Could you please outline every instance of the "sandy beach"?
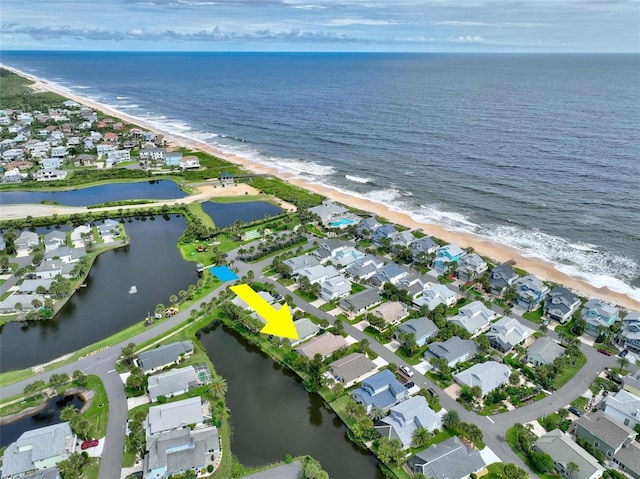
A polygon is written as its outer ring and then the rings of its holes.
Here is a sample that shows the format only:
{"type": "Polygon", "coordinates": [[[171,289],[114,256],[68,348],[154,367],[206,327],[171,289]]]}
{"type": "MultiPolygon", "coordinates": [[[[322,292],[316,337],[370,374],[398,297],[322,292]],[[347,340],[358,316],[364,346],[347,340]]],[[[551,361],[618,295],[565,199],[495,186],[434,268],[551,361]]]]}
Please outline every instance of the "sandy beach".
{"type": "Polygon", "coordinates": [[[462,247],[471,247],[477,252],[497,262],[511,260],[515,261],[517,267],[525,270],[541,278],[567,287],[584,296],[602,299],[628,309],[640,311],[640,303],[626,295],[612,291],[605,287],[597,288],[578,278],[572,277],[557,270],[552,263],[534,258],[527,258],[514,249],[488,240],[476,235],[450,230],[435,224],[417,222],[407,215],[390,209],[383,204],[368,201],[322,185],[308,183],[238,156],[223,152],[205,143],[154,127],[141,120],[94,101],[70,93],[59,87],[32,77],[14,69],[2,66],[7,69],[26,77],[35,82],[33,88],[37,91],[49,91],[54,92],[119,119],[162,134],[172,146],[183,146],[195,150],[200,150],[239,165],[253,172],[273,175],[296,185],[315,192],[349,206],[374,213],[398,224],[422,230],[427,234],[458,245],[462,247]]]}

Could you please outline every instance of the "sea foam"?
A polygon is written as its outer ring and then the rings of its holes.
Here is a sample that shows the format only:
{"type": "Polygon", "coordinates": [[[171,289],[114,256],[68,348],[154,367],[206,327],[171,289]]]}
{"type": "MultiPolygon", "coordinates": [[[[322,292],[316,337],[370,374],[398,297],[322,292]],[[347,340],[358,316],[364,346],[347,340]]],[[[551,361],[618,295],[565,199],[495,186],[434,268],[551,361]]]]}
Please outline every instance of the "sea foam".
{"type": "Polygon", "coordinates": [[[373,182],[374,181],[370,178],[366,177],[360,177],[353,175],[349,175],[347,174],[343,176],[348,180],[353,182],[360,183],[364,184],[373,182]]]}

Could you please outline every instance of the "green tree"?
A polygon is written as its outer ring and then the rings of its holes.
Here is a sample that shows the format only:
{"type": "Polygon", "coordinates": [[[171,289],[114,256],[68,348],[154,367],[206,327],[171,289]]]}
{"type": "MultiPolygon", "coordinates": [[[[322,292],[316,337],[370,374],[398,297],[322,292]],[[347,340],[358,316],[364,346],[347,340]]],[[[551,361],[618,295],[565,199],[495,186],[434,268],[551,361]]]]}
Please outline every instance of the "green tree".
{"type": "Polygon", "coordinates": [[[393,462],[399,465],[403,463],[406,455],[402,449],[402,443],[397,439],[390,440],[387,438],[381,438],[378,443],[377,455],[381,462],[386,464],[390,464],[393,462]]]}
{"type": "Polygon", "coordinates": [[[445,428],[449,430],[453,430],[457,429],[458,425],[460,424],[460,420],[459,413],[455,410],[451,410],[446,412],[443,417],[442,423],[445,428]]]}
{"type": "Polygon", "coordinates": [[[25,395],[31,395],[35,393],[39,392],[45,389],[46,385],[45,381],[41,380],[37,380],[25,386],[23,391],[25,395]]]}
{"type": "Polygon", "coordinates": [[[129,377],[128,375],[125,386],[128,388],[139,390],[144,389],[145,385],[145,377],[140,367],[134,367],[131,371],[129,377]]]}
{"type": "Polygon", "coordinates": [[[132,365],[133,363],[133,359],[135,355],[136,345],[135,343],[131,342],[126,346],[122,348],[122,357],[127,364],[132,365]]]}
{"type": "Polygon", "coordinates": [[[504,464],[503,469],[503,474],[506,479],[527,479],[528,475],[527,472],[520,468],[516,465],[512,463],[507,463],[509,464],[504,464]]]}
{"type": "Polygon", "coordinates": [[[70,422],[79,414],[79,410],[75,407],[73,405],[69,405],[62,409],[59,416],[62,421],[65,422],[70,422]]]}
{"type": "Polygon", "coordinates": [[[69,381],[69,375],[65,373],[55,374],[55,373],[51,375],[49,379],[49,383],[52,387],[56,388],[64,384],[69,381]]]}
{"type": "Polygon", "coordinates": [[[369,414],[373,421],[378,421],[385,417],[386,415],[385,411],[381,408],[378,406],[374,405],[371,410],[369,414]]]}
{"type": "Polygon", "coordinates": [[[413,447],[417,447],[419,448],[424,447],[432,436],[432,434],[427,428],[419,427],[414,430],[412,437],[412,443],[413,447]]]}
{"type": "Polygon", "coordinates": [[[228,385],[226,380],[221,376],[217,375],[213,377],[208,389],[211,396],[215,399],[224,399],[225,396],[228,390],[228,385]]]}
{"type": "Polygon", "coordinates": [[[88,378],[86,374],[79,370],[75,370],[72,374],[72,378],[75,383],[79,386],[82,387],[86,386],[88,378]]]}
{"type": "Polygon", "coordinates": [[[546,453],[534,450],[531,450],[528,455],[529,458],[534,468],[537,472],[544,473],[550,472],[554,470],[554,464],[553,460],[550,455],[546,454],[546,453]]]}
{"type": "Polygon", "coordinates": [[[574,324],[571,330],[576,336],[581,336],[585,332],[587,324],[586,325],[586,320],[583,318],[581,314],[577,313],[575,313],[573,318],[574,320],[574,324]]]}
{"type": "Polygon", "coordinates": [[[367,348],[368,348],[370,343],[369,343],[368,339],[364,338],[359,342],[358,348],[359,352],[364,353],[365,353],[367,348]]]}
{"type": "Polygon", "coordinates": [[[578,472],[579,470],[579,465],[574,462],[569,462],[567,465],[567,471],[571,476],[574,472],[578,472]]]}
{"type": "Polygon", "coordinates": [[[618,357],[617,361],[620,367],[619,368],[619,374],[623,374],[622,373],[623,368],[627,366],[629,363],[629,359],[625,356],[623,357],[618,357]]]}

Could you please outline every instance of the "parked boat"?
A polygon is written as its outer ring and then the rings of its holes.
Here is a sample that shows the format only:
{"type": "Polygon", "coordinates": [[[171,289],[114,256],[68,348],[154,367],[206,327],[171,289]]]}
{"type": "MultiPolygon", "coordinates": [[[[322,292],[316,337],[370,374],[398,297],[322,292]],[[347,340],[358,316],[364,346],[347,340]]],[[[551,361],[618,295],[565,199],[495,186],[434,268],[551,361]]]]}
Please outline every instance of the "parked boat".
{"type": "Polygon", "coordinates": [[[129,290],[129,294],[133,294],[137,293],[137,289],[135,285],[133,285],[129,290]]]}

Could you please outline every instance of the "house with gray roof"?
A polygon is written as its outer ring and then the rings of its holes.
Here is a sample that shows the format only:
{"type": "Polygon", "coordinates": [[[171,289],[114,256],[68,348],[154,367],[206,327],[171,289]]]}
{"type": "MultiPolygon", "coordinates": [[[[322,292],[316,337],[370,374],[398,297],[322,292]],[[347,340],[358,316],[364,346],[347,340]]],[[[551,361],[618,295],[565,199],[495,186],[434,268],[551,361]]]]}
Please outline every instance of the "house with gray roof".
{"type": "Polygon", "coordinates": [[[333,224],[341,219],[345,214],[350,213],[348,209],[338,205],[330,200],[324,200],[321,205],[309,208],[308,211],[318,216],[323,226],[328,227],[334,227],[333,224]]]}
{"type": "Polygon", "coordinates": [[[640,397],[637,396],[623,389],[614,394],[607,395],[604,401],[604,412],[612,418],[628,427],[633,428],[640,423],[640,397]]]}
{"type": "Polygon", "coordinates": [[[599,464],[597,460],[574,442],[569,435],[563,432],[559,428],[547,433],[539,438],[534,445],[534,449],[550,455],[554,462],[555,470],[562,475],[571,479],[599,479],[604,472],[604,468],[599,464]],[[569,472],[569,463],[573,463],[578,466],[577,470],[569,472]]]}
{"type": "Polygon", "coordinates": [[[365,253],[362,252],[351,246],[345,249],[338,251],[332,259],[333,263],[338,263],[339,267],[343,268],[349,266],[355,262],[362,259],[366,257],[365,253]]]}
{"type": "Polygon", "coordinates": [[[60,259],[63,264],[73,263],[77,262],[86,255],[86,251],[85,247],[74,248],[67,246],[62,246],[52,250],[46,252],[43,257],[45,261],[56,259],[60,259]]]}
{"type": "Polygon", "coordinates": [[[380,226],[380,224],[377,220],[375,216],[370,216],[372,217],[365,218],[360,221],[357,226],[356,232],[356,236],[363,238],[369,238],[372,236],[373,232],[376,228],[380,226]]]}
{"type": "Polygon", "coordinates": [[[545,336],[538,339],[527,348],[526,360],[535,366],[554,364],[555,359],[562,356],[565,352],[565,348],[561,346],[549,337],[545,336]]]}
{"type": "Polygon", "coordinates": [[[150,407],[146,423],[147,438],[160,433],[177,429],[186,428],[191,425],[202,426],[205,418],[202,403],[200,397],[195,397],[150,407]]]}
{"type": "Polygon", "coordinates": [[[492,320],[496,318],[498,314],[485,306],[481,301],[474,301],[458,309],[458,314],[448,319],[448,321],[461,327],[468,331],[472,335],[476,335],[489,327],[492,320]]]}
{"type": "Polygon", "coordinates": [[[456,435],[442,442],[433,445],[409,458],[407,462],[408,467],[412,473],[422,473],[426,478],[441,479],[465,479],[469,477],[471,473],[477,473],[483,469],[486,465],[481,453],[477,450],[465,445],[456,435]]]}
{"type": "Polygon", "coordinates": [[[433,358],[446,358],[449,367],[453,367],[458,363],[469,359],[481,351],[477,344],[471,340],[464,340],[456,336],[455,336],[444,342],[434,342],[429,344],[429,349],[424,353],[424,358],[428,363],[433,358]]]}
{"type": "Polygon", "coordinates": [[[503,294],[507,287],[513,285],[520,278],[508,264],[501,264],[496,266],[490,271],[489,278],[489,289],[491,293],[500,296],[503,294]]]}
{"type": "Polygon", "coordinates": [[[614,457],[613,462],[618,465],[619,469],[630,476],[635,479],[640,479],[640,444],[636,441],[618,451],[614,457]]]}
{"type": "Polygon", "coordinates": [[[464,283],[466,283],[474,280],[483,274],[488,268],[487,264],[477,253],[470,253],[463,256],[458,263],[456,270],[456,276],[464,283]]]}
{"type": "Polygon", "coordinates": [[[352,392],[352,396],[355,401],[363,405],[369,414],[374,406],[386,411],[393,406],[405,400],[409,397],[408,390],[401,384],[393,373],[387,369],[385,369],[363,380],[361,386],[352,392]]]}
{"type": "Polygon", "coordinates": [[[389,415],[378,422],[374,426],[377,430],[380,437],[384,437],[391,440],[398,439],[402,444],[403,450],[411,447],[413,439],[413,434],[416,429],[423,428],[432,431],[440,427],[441,423],[440,417],[430,408],[425,398],[421,395],[417,395],[397,404],[390,409],[389,415]]]}
{"type": "MultiPolygon", "coordinates": [[[[261,323],[266,326],[267,322],[264,317],[256,312],[254,312],[250,314],[250,316],[256,319],[261,323]]],[[[279,311],[284,305],[279,303],[275,303],[274,305],[273,303],[273,308],[277,311],[279,311]]],[[[287,303],[287,306],[286,306],[289,311],[289,316],[293,317],[293,311],[291,307],[287,303]]]]}
{"type": "MultiPolygon", "coordinates": [[[[236,296],[231,301],[233,304],[241,308],[246,311],[254,311],[240,296],[236,296]]],[[[266,291],[261,291],[256,293],[265,301],[269,304],[273,304],[275,301],[274,297],[270,293],[266,291]]]]}
{"type": "Polygon", "coordinates": [[[544,301],[543,313],[545,318],[557,321],[562,324],[568,322],[580,305],[580,300],[566,288],[562,287],[556,287],[549,292],[544,301]]]}
{"type": "Polygon", "coordinates": [[[490,325],[490,328],[486,334],[492,347],[503,353],[510,351],[514,346],[522,344],[526,341],[533,335],[534,331],[530,328],[524,325],[514,318],[504,316],[494,323],[490,325]]]}
{"type": "Polygon", "coordinates": [[[427,307],[429,311],[433,311],[439,304],[444,304],[448,307],[454,306],[458,299],[458,295],[446,286],[442,284],[437,283],[428,286],[424,290],[422,295],[411,302],[419,308],[423,306],[427,307]]]}
{"type": "Polygon", "coordinates": [[[147,351],[139,353],[137,358],[134,361],[137,366],[141,368],[144,374],[149,374],[178,363],[180,360],[189,356],[193,353],[193,344],[189,341],[181,341],[163,345],[147,351]]]}
{"type": "Polygon", "coordinates": [[[351,247],[351,244],[345,241],[337,239],[327,239],[322,241],[319,245],[318,249],[310,253],[317,259],[322,263],[329,260],[334,257],[337,253],[350,247],[351,247]]]}
{"type": "Polygon", "coordinates": [[[408,276],[408,272],[401,268],[395,263],[388,263],[378,270],[374,275],[369,278],[369,283],[377,287],[382,287],[384,283],[389,282],[395,284],[400,280],[408,276]]]}
{"type": "Polygon", "coordinates": [[[403,303],[398,301],[392,301],[383,303],[371,311],[371,314],[377,317],[382,318],[385,322],[385,326],[383,329],[389,328],[388,327],[399,323],[409,315],[407,306],[403,303]]]}
{"type": "Polygon", "coordinates": [[[549,289],[540,279],[533,275],[528,275],[517,280],[515,284],[517,289],[518,297],[516,301],[517,305],[529,311],[536,310],[545,298],[549,291],[549,289]]]}
{"type": "Polygon", "coordinates": [[[358,293],[348,296],[340,301],[339,306],[348,313],[353,315],[357,315],[363,312],[367,309],[381,303],[382,302],[382,298],[376,289],[366,289],[358,293]]]}
{"type": "Polygon", "coordinates": [[[424,288],[427,283],[426,279],[417,274],[413,273],[408,275],[401,279],[395,284],[398,289],[407,291],[412,299],[416,299],[419,295],[423,293],[424,288]]]}
{"type": "Polygon", "coordinates": [[[98,232],[104,242],[109,242],[114,241],[115,237],[120,235],[120,225],[117,221],[110,219],[106,219],[103,223],[97,226],[98,232]]]}
{"type": "Polygon", "coordinates": [[[70,237],[71,243],[75,246],[84,246],[86,242],[85,236],[89,235],[93,236],[92,233],[92,228],[88,225],[80,225],[74,229],[71,233],[70,237]]]}
{"type": "Polygon", "coordinates": [[[387,239],[391,242],[392,235],[398,232],[393,225],[387,223],[381,225],[374,230],[371,241],[374,246],[379,247],[383,245],[383,240],[387,239]]]}
{"type": "Polygon", "coordinates": [[[417,262],[421,262],[422,256],[434,255],[441,246],[435,243],[430,237],[426,236],[421,238],[416,239],[411,245],[412,255],[412,259],[417,262]]]}
{"type": "Polygon", "coordinates": [[[320,265],[320,262],[314,257],[310,255],[307,254],[287,259],[283,261],[283,264],[291,268],[290,276],[295,276],[299,274],[302,270],[306,268],[320,265]]]}
{"type": "Polygon", "coordinates": [[[414,235],[408,230],[404,230],[406,231],[397,232],[391,235],[391,244],[392,248],[403,247],[409,247],[416,239],[414,235]]]}
{"type": "Polygon", "coordinates": [[[39,287],[43,287],[45,292],[48,292],[53,281],[53,279],[25,279],[20,285],[18,290],[20,294],[36,294],[39,287]]]}
{"type": "Polygon", "coordinates": [[[630,373],[623,377],[623,389],[636,396],[640,397],[640,368],[634,372],[630,373]]]}
{"type": "Polygon", "coordinates": [[[346,387],[349,387],[371,375],[377,370],[377,366],[364,354],[354,352],[329,364],[329,370],[334,379],[342,384],[346,387]]]}
{"type": "Polygon", "coordinates": [[[58,259],[45,261],[41,264],[34,270],[34,274],[36,278],[47,279],[52,279],[57,276],[62,274],[62,261],[58,259]]]}
{"type": "Polygon", "coordinates": [[[300,284],[302,278],[307,278],[310,284],[322,283],[322,282],[340,275],[335,267],[331,265],[327,266],[322,265],[318,265],[305,268],[299,271],[297,276],[297,280],[300,284]]]}
{"type": "Polygon", "coordinates": [[[38,245],[40,241],[37,233],[29,231],[24,231],[15,239],[14,243],[16,250],[17,256],[23,256],[27,255],[30,251],[38,245]]]}
{"type": "Polygon", "coordinates": [[[307,318],[302,318],[293,322],[295,328],[298,334],[299,340],[291,340],[291,345],[295,346],[317,335],[320,329],[311,319],[307,318]]]}
{"type": "Polygon", "coordinates": [[[581,416],[575,423],[574,435],[578,438],[584,439],[595,446],[598,449],[609,459],[613,458],[616,453],[623,448],[629,446],[634,440],[637,433],[628,427],[618,423],[608,416],[601,410],[581,416]]]}
{"type": "Polygon", "coordinates": [[[44,303],[45,298],[44,295],[36,294],[18,294],[14,293],[4,299],[5,300],[0,301],[0,313],[14,313],[20,311],[28,311],[34,309],[32,302],[35,298],[44,303]]]}
{"type": "Polygon", "coordinates": [[[60,462],[68,458],[75,450],[76,437],[71,430],[69,422],[65,422],[24,432],[17,440],[9,445],[3,454],[2,479],[12,479],[21,477],[28,473],[52,468],[60,462]]]}
{"type": "Polygon", "coordinates": [[[51,231],[44,236],[44,243],[46,251],[50,251],[60,247],[66,244],[66,233],[59,231],[51,231]]]}
{"type": "Polygon", "coordinates": [[[320,296],[322,299],[328,302],[340,298],[347,296],[351,293],[352,286],[351,281],[344,276],[340,274],[321,283],[320,296]]]}
{"type": "Polygon", "coordinates": [[[425,317],[421,317],[419,318],[411,319],[400,324],[394,334],[395,340],[400,340],[400,336],[402,333],[409,334],[413,334],[415,341],[418,346],[423,346],[430,338],[434,337],[438,334],[439,330],[433,321],[425,317]]]}
{"type": "Polygon", "coordinates": [[[589,334],[597,337],[600,333],[598,327],[604,327],[608,328],[613,325],[619,318],[619,309],[616,305],[609,304],[599,299],[591,299],[584,304],[581,313],[587,324],[586,331],[589,334]]]}
{"type": "Polygon", "coordinates": [[[332,354],[339,349],[347,346],[348,344],[344,338],[340,335],[336,335],[326,332],[321,335],[314,338],[307,342],[296,347],[296,352],[309,359],[313,359],[316,354],[320,354],[324,359],[332,354]]]}
{"type": "Polygon", "coordinates": [[[198,473],[209,464],[213,464],[220,453],[220,441],[218,431],[214,425],[197,429],[184,428],[160,433],[147,438],[146,451],[143,462],[143,478],[148,479],[162,479],[190,472],[198,473]]]}
{"type": "Polygon", "coordinates": [[[640,313],[636,312],[629,312],[625,317],[622,322],[621,334],[624,339],[624,347],[639,355],[640,353],[640,313]]]}
{"type": "Polygon", "coordinates": [[[21,477],[21,479],[61,479],[61,475],[57,466],[50,468],[30,473],[21,477]]]}
{"type": "Polygon", "coordinates": [[[362,258],[357,260],[347,267],[344,271],[347,275],[353,278],[359,278],[362,280],[366,280],[372,276],[384,266],[384,262],[371,255],[367,255],[362,258]]]}
{"type": "Polygon", "coordinates": [[[167,398],[183,394],[200,385],[196,372],[193,366],[186,366],[188,367],[174,369],[155,375],[148,377],[148,390],[149,396],[152,402],[156,402],[160,396],[167,398]]]}
{"type": "Polygon", "coordinates": [[[487,361],[487,362],[476,364],[469,368],[459,373],[454,375],[455,381],[461,385],[465,385],[471,388],[478,385],[482,391],[482,395],[484,396],[495,389],[508,382],[511,371],[507,365],[493,361],[487,361]]]}

